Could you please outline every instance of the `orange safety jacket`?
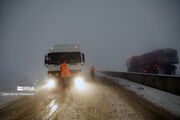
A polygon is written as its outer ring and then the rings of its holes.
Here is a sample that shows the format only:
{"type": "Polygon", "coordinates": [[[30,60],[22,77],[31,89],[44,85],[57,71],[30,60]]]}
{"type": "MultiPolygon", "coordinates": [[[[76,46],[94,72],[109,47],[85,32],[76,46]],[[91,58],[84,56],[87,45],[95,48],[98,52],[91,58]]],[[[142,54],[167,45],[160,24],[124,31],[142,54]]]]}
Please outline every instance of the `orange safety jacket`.
{"type": "Polygon", "coordinates": [[[95,70],[95,68],[93,67],[91,67],[91,72],[94,72],[95,70]]]}
{"type": "Polygon", "coordinates": [[[67,69],[67,66],[65,62],[61,65],[61,78],[70,77],[71,76],[71,72],[67,69]]]}

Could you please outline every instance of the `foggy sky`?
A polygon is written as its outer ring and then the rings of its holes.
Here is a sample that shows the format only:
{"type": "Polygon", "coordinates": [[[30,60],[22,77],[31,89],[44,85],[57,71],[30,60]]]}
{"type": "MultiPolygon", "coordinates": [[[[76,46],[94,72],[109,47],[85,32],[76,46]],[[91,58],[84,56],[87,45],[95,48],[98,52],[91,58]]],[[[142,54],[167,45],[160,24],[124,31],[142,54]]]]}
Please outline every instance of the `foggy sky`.
{"type": "Polygon", "coordinates": [[[86,65],[87,69],[91,65],[95,65],[95,68],[102,70],[107,70],[126,71],[125,63],[129,55],[140,55],[146,52],[161,48],[174,48],[178,50],[180,58],[180,4],[179,0],[0,0],[0,58],[1,76],[23,76],[27,77],[37,76],[45,72],[44,61],[44,55],[52,45],[66,43],[78,43],[86,56],[86,65]]]}

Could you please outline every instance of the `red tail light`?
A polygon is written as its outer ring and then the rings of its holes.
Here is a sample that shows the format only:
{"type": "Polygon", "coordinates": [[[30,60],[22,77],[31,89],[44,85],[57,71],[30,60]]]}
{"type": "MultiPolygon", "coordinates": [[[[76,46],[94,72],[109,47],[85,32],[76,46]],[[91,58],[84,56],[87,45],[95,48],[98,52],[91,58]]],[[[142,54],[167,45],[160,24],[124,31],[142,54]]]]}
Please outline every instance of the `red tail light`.
{"type": "Polygon", "coordinates": [[[132,59],[132,56],[129,56],[129,59],[132,59]]]}

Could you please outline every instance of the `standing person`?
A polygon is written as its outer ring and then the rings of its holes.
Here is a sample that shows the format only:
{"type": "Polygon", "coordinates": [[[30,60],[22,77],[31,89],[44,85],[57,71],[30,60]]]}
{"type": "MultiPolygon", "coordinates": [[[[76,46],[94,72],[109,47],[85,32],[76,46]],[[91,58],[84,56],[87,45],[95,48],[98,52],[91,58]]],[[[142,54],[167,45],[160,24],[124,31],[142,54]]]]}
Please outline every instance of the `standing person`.
{"type": "Polygon", "coordinates": [[[61,64],[61,74],[62,84],[64,88],[65,86],[64,87],[66,81],[67,84],[67,81],[68,83],[71,75],[71,72],[67,69],[67,65],[66,62],[63,62],[63,64],[61,64]]]}
{"type": "Polygon", "coordinates": [[[94,75],[95,69],[93,65],[91,68],[91,79],[94,80],[94,75]]]}

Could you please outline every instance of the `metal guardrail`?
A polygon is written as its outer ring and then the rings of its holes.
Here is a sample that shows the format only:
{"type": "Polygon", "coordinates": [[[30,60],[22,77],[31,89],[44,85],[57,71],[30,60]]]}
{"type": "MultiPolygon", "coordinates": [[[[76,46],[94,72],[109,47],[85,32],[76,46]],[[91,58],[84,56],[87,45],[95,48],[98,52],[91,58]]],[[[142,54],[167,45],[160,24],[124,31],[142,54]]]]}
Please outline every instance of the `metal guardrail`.
{"type": "Polygon", "coordinates": [[[127,79],[134,82],[142,84],[148,86],[161,90],[172,93],[178,95],[180,95],[180,77],[165,75],[146,74],[138,73],[132,73],[122,72],[106,71],[102,71],[100,72],[114,77],[118,77],[127,79]]]}

